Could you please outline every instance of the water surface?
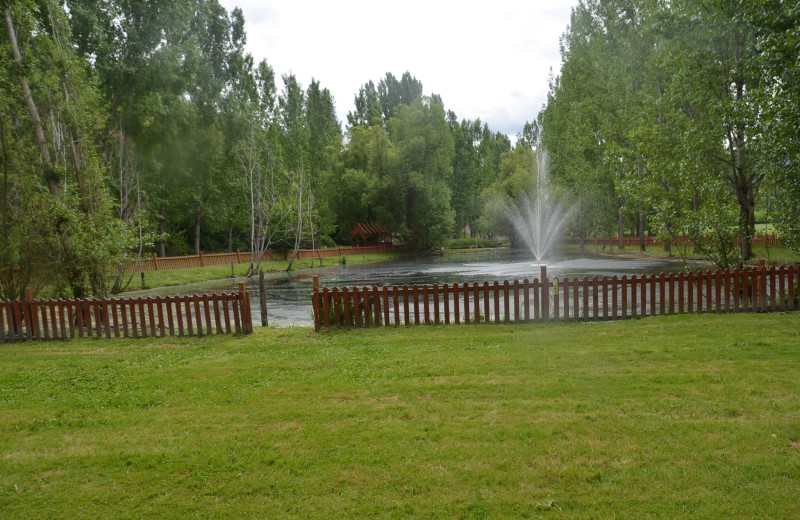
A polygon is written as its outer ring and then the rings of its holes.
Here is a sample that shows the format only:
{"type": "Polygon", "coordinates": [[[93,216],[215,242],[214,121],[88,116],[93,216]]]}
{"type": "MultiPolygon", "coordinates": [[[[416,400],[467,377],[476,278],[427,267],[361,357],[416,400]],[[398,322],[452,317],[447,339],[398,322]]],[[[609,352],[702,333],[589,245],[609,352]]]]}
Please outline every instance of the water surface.
{"type": "MultiPolygon", "coordinates": [[[[531,280],[540,276],[540,268],[530,254],[505,250],[495,250],[484,253],[402,259],[378,264],[340,265],[301,271],[297,274],[284,274],[271,279],[267,288],[267,303],[270,326],[313,326],[313,316],[310,299],[313,288],[313,275],[320,275],[320,287],[382,286],[464,282],[531,280]]],[[[601,257],[581,257],[566,254],[545,260],[548,277],[618,276],[678,271],[681,263],[667,260],[613,259],[601,257]]],[[[251,287],[251,298],[253,303],[254,323],[260,323],[260,313],[257,288],[251,287]]]]}
{"type": "MultiPolygon", "coordinates": [[[[367,264],[341,264],[289,273],[270,273],[267,282],[267,306],[270,327],[313,326],[313,315],[310,296],[313,289],[313,275],[319,275],[321,287],[392,286],[453,283],[534,279],[540,276],[540,268],[530,253],[500,249],[467,254],[421,257],[408,257],[386,262],[367,264]]],[[[553,256],[544,261],[549,278],[634,275],[678,271],[682,265],[677,261],[580,256],[569,253],[553,256]]],[[[207,282],[125,293],[132,297],[176,294],[200,293],[214,290],[233,290],[239,280],[207,282]]],[[[258,291],[255,281],[245,279],[251,298],[254,325],[261,324],[258,291]]]]}

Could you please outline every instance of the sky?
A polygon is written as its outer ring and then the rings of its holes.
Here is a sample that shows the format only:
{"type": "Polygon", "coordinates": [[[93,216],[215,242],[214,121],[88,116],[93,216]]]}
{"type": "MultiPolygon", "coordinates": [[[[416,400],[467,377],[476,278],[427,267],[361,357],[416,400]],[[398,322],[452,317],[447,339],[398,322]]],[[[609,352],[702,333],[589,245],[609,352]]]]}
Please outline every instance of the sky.
{"type": "MultiPolygon", "coordinates": [[[[556,76],[560,69],[559,39],[567,28],[571,11],[577,0],[518,0],[472,1],[408,0],[393,2],[374,0],[219,0],[228,11],[238,6],[244,11],[247,36],[246,50],[258,61],[265,58],[279,77],[293,73],[305,89],[313,78],[332,92],[338,117],[344,129],[347,113],[354,109],[354,98],[362,85],[372,80],[376,85],[389,71],[399,79],[406,70],[423,83],[424,95],[440,94],[447,110],[453,110],[459,119],[479,119],[492,129],[514,137],[527,121],[533,121],[546,100],[551,69],[556,76]]],[[[276,84],[280,92],[283,85],[279,78],[276,84]]]]}

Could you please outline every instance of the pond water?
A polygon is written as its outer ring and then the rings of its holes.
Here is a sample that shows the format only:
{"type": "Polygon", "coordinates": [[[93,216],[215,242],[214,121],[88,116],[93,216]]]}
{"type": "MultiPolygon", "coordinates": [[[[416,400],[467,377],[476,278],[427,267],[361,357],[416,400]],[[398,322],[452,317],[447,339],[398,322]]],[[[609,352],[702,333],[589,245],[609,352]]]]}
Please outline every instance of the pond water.
{"type": "MultiPolygon", "coordinates": [[[[267,305],[270,326],[314,326],[310,295],[313,289],[313,275],[320,275],[320,287],[382,286],[464,282],[473,282],[534,279],[540,277],[540,267],[528,252],[519,252],[501,249],[471,254],[405,258],[389,262],[354,265],[335,265],[292,273],[271,274],[267,281],[267,305]]],[[[683,265],[674,261],[597,257],[562,254],[544,261],[549,278],[633,275],[679,271],[683,265]]],[[[221,281],[129,293],[132,297],[201,292],[222,288],[230,291],[235,284],[225,286],[221,281]]],[[[254,325],[260,324],[260,311],[257,284],[246,280],[250,294],[254,325]]]]}

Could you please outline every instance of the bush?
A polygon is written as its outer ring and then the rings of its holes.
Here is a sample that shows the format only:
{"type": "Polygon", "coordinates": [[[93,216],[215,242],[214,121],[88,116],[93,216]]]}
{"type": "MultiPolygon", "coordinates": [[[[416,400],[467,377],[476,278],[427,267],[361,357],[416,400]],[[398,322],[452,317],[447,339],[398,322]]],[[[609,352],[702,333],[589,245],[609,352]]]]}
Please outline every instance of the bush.
{"type": "Polygon", "coordinates": [[[455,239],[452,239],[447,242],[445,247],[449,249],[458,249],[481,248],[488,248],[495,247],[495,243],[491,239],[479,238],[459,238],[455,239]]]}

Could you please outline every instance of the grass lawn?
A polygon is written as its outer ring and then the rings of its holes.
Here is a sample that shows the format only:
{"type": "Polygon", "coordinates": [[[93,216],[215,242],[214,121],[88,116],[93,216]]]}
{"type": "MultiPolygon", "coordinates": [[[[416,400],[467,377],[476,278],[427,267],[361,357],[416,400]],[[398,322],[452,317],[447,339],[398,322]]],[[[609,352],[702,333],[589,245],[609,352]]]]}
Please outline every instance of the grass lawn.
{"type": "MultiPolygon", "coordinates": [[[[615,246],[612,250],[607,247],[603,250],[602,246],[588,245],[584,248],[587,254],[597,254],[611,257],[615,256],[633,258],[671,259],[680,262],[682,247],[680,252],[677,247],[673,248],[673,252],[670,256],[662,247],[648,247],[646,252],[641,252],[637,246],[630,246],[620,250],[615,246]]],[[[759,259],[765,259],[768,265],[780,265],[800,262],[800,256],[788,249],[773,247],[765,248],[755,247],[753,250],[754,256],[746,262],[746,266],[756,266],[759,259]]],[[[688,246],[685,253],[688,260],[705,262],[708,269],[716,270],[713,264],[703,257],[701,253],[695,252],[694,247],[688,246]]],[[[575,252],[579,250],[579,245],[559,245],[561,249],[575,252]]]]}
{"type": "MultiPolygon", "coordinates": [[[[142,287],[140,273],[134,273],[131,283],[126,290],[136,290],[187,284],[191,283],[218,280],[222,283],[231,279],[231,265],[226,265],[195,268],[145,272],[145,285],[142,287]]],[[[347,256],[345,262],[351,264],[371,263],[396,259],[399,255],[395,253],[381,253],[347,256]]],[[[289,264],[288,260],[262,261],[262,267],[265,273],[285,271],[289,264]]],[[[234,265],[233,272],[235,278],[244,277],[249,266],[249,262],[234,265]]],[[[295,260],[291,270],[308,269],[311,265],[311,259],[306,260],[295,260]]],[[[322,266],[329,266],[342,263],[342,257],[322,258],[322,266]]],[[[314,259],[314,268],[320,267],[320,260],[314,259]]]]}
{"type": "Polygon", "coordinates": [[[187,340],[117,340],[0,346],[0,509],[2,518],[604,518],[799,518],[800,510],[800,312],[768,315],[676,316],[613,323],[512,326],[462,326],[314,333],[307,329],[265,329],[247,337],[217,337],[187,340]]]}

